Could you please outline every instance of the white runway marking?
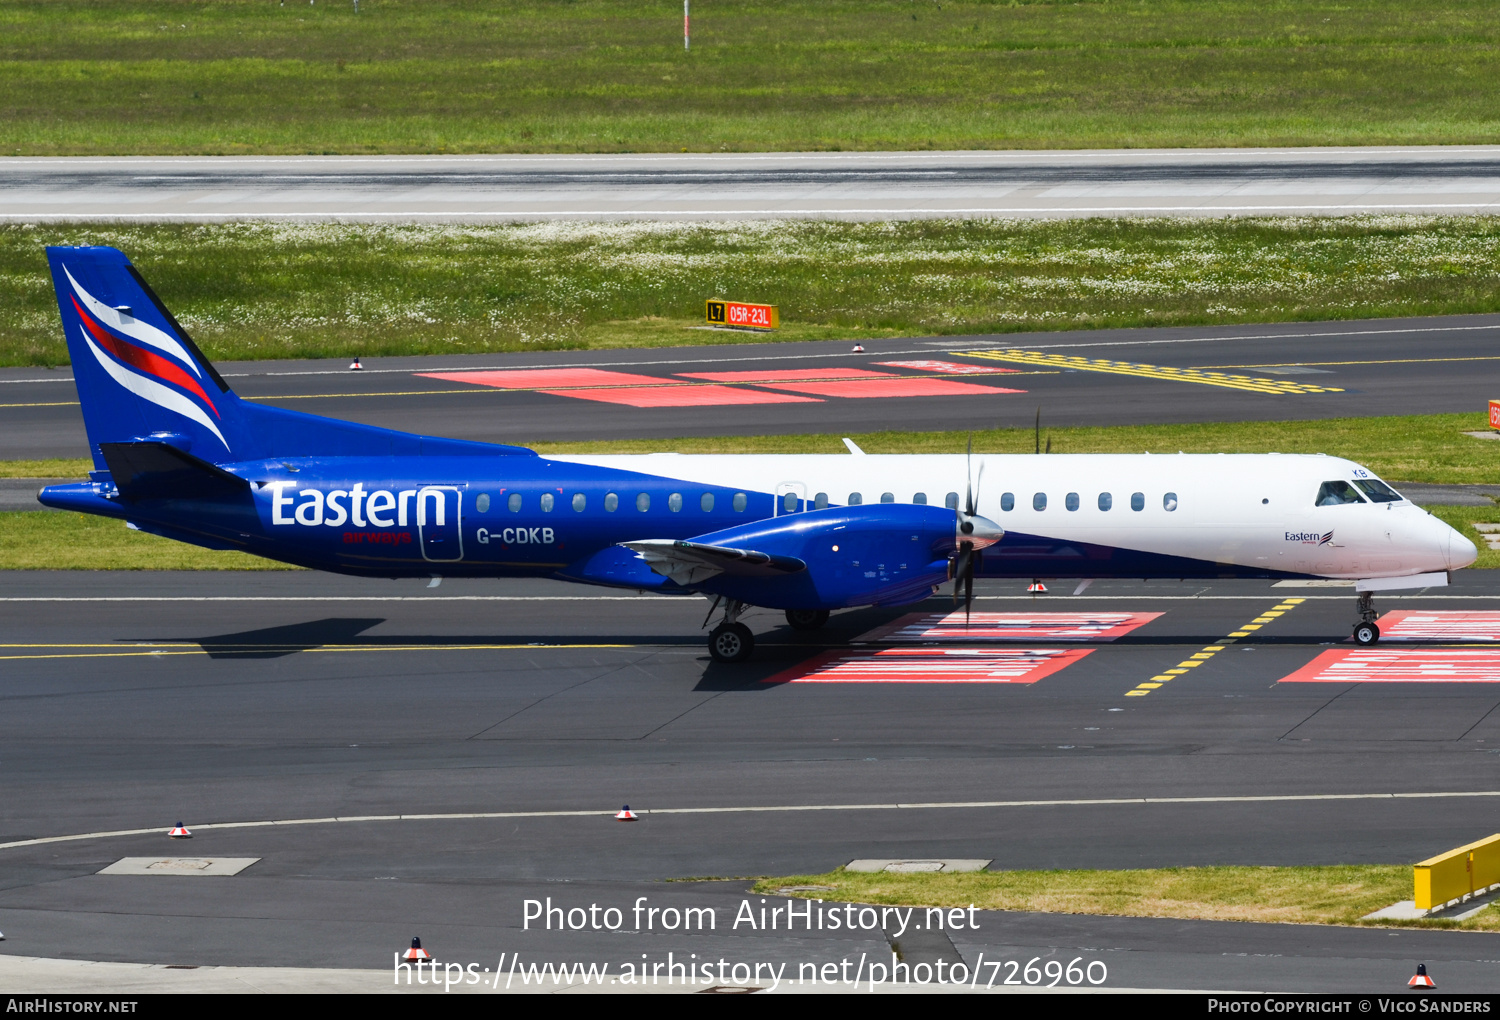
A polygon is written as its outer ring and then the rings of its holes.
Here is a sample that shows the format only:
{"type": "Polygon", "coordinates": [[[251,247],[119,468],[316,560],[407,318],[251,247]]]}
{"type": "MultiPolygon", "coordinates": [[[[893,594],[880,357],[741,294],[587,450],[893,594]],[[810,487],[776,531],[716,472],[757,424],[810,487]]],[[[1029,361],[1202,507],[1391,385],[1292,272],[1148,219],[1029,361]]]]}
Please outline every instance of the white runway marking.
{"type": "MultiPolygon", "coordinates": [[[[704,807],[688,808],[632,809],[640,816],[915,810],[964,810],[1021,808],[1183,805],[1488,798],[1500,797],[1500,790],[1484,791],[1398,792],[1335,794],[1295,794],[1289,795],[1115,798],[957,802],[704,807]]],[[[614,820],[617,808],[584,810],[370,815],[209,823],[191,823],[194,831],[376,822],[419,821],[497,820],[535,818],[593,818],[614,820]]],[[[46,837],[0,843],[1,850],[82,840],[165,834],[165,825],[146,828],[104,831],[46,837]]]]}

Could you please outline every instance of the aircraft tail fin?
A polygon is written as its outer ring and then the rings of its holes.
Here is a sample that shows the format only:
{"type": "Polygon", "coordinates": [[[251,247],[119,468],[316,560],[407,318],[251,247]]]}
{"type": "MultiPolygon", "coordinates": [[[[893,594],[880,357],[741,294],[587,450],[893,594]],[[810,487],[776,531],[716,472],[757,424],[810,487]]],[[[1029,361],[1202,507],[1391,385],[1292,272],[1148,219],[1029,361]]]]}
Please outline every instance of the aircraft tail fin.
{"type": "Polygon", "coordinates": [[[105,468],[102,444],[159,439],[184,450],[191,449],[211,461],[233,460],[237,397],[121,251],[108,247],[48,247],[47,252],[70,358],[96,466],[105,468]]]}

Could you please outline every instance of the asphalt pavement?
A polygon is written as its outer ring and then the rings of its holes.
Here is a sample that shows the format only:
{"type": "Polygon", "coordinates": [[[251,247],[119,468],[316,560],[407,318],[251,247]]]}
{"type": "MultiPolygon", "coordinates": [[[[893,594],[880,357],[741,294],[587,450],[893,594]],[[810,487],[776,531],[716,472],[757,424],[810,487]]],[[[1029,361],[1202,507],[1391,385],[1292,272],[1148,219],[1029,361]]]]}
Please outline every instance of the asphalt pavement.
{"type": "MultiPolygon", "coordinates": [[[[363,371],[351,372],[347,360],[220,363],[228,383],[243,397],[302,411],[424,434],[494,442],[814,433],[1032,427],[1039,410],[1043,426],[1299,420],[1451,412],[1482,414],[1495,389],[1497,315],[1210,327],[1182,327],[871,340],[857,354],[849,341],[725,344],[649,350],[565,351],[362,360],[363,371]]],[[[87,443],[69,369],[0,369],[0,460],[87,456],[87,443]]]]}
{"type": "MultiPolygon", "coordinates": [[[[8,779],[0,810],[0,955],[201,965],[384,968],[415,933],[442,959],[494,967],[503,952],[534,961],[704,959],[799,964],[886,958],[902,937],[885,926],[834,931],[734,926],[753,875],[814,875],[858,859],[988,859],[991,869],[1412,862],[1495,831],[1500,795],[1494,763],[1500,690],[1490,683],[1285,682],[1324,653],[1349,647],[1353,590],[1231,582],[1201,584],[1098,582],[1083,595],[1024,596],[1018,583],[981,583],[978,611],[1155,613],[1115,640],[1083,641],[1087,655],[1030,683],[767,683],[833,649],[869,649],[870,631],[912,610],[844,612],[816,635],[793,632],[772,612],[747,616],[760,641],[752,663],[713,665],[703,647],[703,602],[513,581],[384,582],[290,571],[246,573],[13,573],[0,612],[0,764],[8,779]],[[97,874],[122,857],[259,858],[235,877],[97,874]],[[1184,676],[1142,695],[1126,693],[1287,598],[1295,607],[1184,676]],[[525,920],[527,899],[622,910],[620,929],[540,929],[525,920]],[[631,918],[640,896],[648,906],[713,908],[716,928],[686,931],[631,918]],[[178,820],[195,831],[190,843],[165,837],[178,820]],[[642,816],[632,824],[612,819],[624,803],[642,816]]],[[[1444,991],[1500,990],[1500,934],[980,912],[977,929],[943,930],[908,948],[913,960],[1101,960],[1113,986],[1303,990],[1399,990],[1418,960],[1430,964],[1444,991]]],[[[1500,585],[1486,572],[1461,572],[1452,587],[1377,599],[1382,612],[1500,610],[1500,585]]],[[[948,612],[944,598],[915,611],[948,612]]]]}
{"type": "Polygon", "coordinates": [[[1345,148],[809,153],[639,154],[633,155],[153,157],[9,158],[0,163],[0,220],[30,222],[68,219],[202,222],[234,219],[464,222],[584,219],[733,219],[795,217],[877,220],[931,217],[1072,217],[1106,215],[1179,215],[1340,214],[1398,212],[1475,213],[1493,211],[1500,202],[1500,146],[1415,146],[1345,148]]]}

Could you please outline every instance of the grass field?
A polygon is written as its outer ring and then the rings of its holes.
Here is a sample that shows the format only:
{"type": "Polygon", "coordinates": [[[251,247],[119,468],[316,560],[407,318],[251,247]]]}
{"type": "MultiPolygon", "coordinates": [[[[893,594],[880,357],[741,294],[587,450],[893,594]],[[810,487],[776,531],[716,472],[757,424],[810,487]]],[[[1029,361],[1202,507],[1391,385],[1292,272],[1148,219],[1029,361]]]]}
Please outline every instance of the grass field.
{"type": "MultiPolygon", "coordinates": [[[[1043,429],[1054,453],[1324,453],[1352,458],[1391,481],[1483,484],[1500,478],[1500,444],[1475,440],[1460,433],[1485,428],[1484,414],[1338,419],[1322,421],[1043,429]]],[[[282,569],[279,565],[238,553],[206,551],[126,529],[122,523],[78,514],[37,512],[0,514],[0,569],[252,569],[282,569]]],[[[637,453],[670,450],[682,453],[846,453],[839,436],[793,435],[527,444],[541,453],[637,453]]],[[[884,432],[852,436],[867,453],[962,453],[971,432],[884,432]]],[[[1470,537],[1480,549],[1477,568],[1500,568],[1500,552],[1487,549],[1472,524],[1500,520],[1499,504],[1495,507],[1433,506],[1430,511],[1470,537]]],[[[86,459],[34,461],[0,461],[0,477],[85,477],[91,465],[86,459]]],[[[1036,438],[1030,429],[974,430],[975,452],[1031,453],[1036,438]]]]}
{"type": "MultiPolygon", "coordinates": [[[[760,879],[754,887],[758,894],[911,906],[976,907],[985,909],[1291,923],[1358,924],[1364,915],[1413,896],[1413,868],[1402,865],[1339,865],[1316,867],[1254,867],[1232,866],[1158,869],[889,874],[836,871],[825,874],[760,879]],[[823,886],[818,890],[790,892],[788,886],[823,886]]],[[[1489,931],[1500,930],[1500,910],[1490,907],[1467,921],[1436,920],[1363,922],[1391,926],[1434,927],[1489,931]]]]}
{"type": "Polygon", "coordinates": [[[1447,314],[1500,311],[1500,218],[1381,217],[1359,219],[984,221],[548,224],[509,226],[210,225],[94,226],[0,225],[0,365],[61,364],[67,361],[42,248],[47,244],[110,243],[126,252],[213,359],[244,359],[760,342],[764,335],[701,329],[704,298],[722,296],[777,303],[784,327],[776,336],[786,340],[1447,314]]]}
{"type": "Polygon", "coordinates": [[[772,150],[1493,142],[1500,134],[1500,23],[1493,0],[1106,0],[1078,3],[924,0],[712,0],[695,10],[693,50],[684,53],[677,0],[362,0],[358,15],[347,0],[277,4],[264,0],[0,0],[0,153],[29,154],[772,150]]]}

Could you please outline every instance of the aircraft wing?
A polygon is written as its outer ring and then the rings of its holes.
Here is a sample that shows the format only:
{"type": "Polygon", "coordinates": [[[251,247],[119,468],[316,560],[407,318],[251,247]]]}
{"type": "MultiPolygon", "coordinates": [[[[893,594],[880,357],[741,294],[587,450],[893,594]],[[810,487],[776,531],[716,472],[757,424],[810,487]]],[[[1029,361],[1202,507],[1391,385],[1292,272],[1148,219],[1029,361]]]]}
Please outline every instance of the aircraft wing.
{"type": "Polygon", "coordinates": [[[806,569],[806,562],[794,557],[770,554],[753,550],[691,542],[682,540],[658,539],[619,543],[640,554],[652,571],[667,577],[681,586],[688,587],[721,574],[750,577],[767,577],[798,572],[806,569]]]}

